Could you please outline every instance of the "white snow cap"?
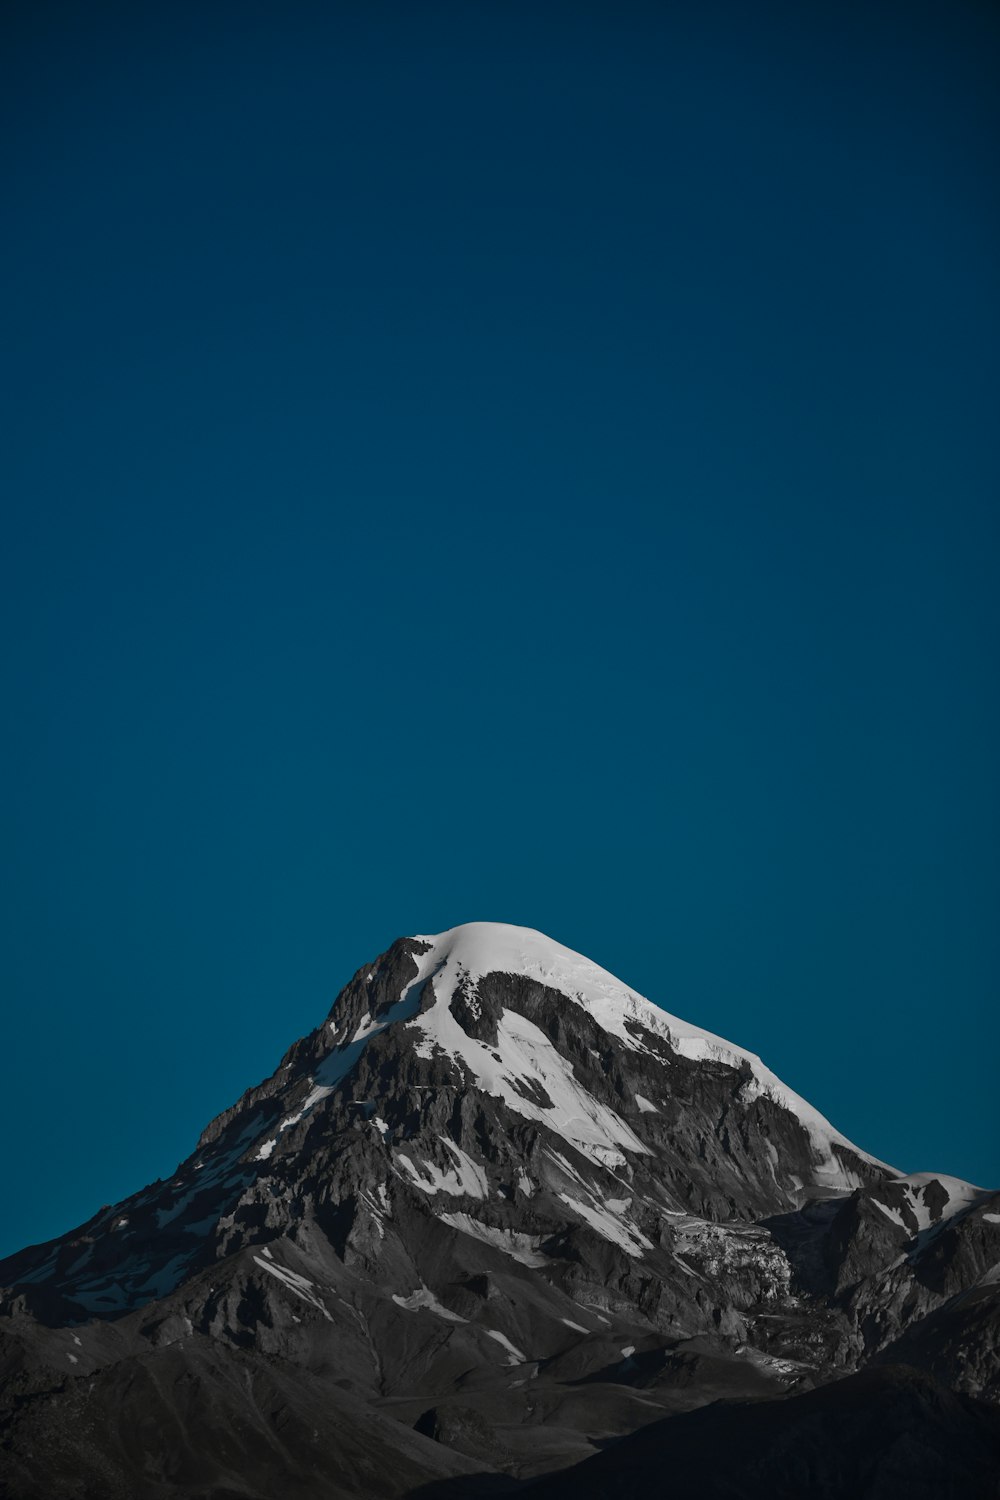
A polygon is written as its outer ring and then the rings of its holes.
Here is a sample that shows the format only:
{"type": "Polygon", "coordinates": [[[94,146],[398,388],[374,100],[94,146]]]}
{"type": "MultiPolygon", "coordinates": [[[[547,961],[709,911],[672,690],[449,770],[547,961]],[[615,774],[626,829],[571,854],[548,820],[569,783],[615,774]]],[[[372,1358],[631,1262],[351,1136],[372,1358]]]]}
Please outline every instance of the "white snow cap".
{"type": "MultiPolygon", "coordinates": [[[[536,1113],[510,1081],[514,1077],[536,1076],[552,1096],[554,1083],[562,1097],[555,1101],[564,1126],[559,1132],[594,1154],[603,1147],[646,1152],[625,1122],[592,1099],[580,1118],[583,1091],[544,1033],[520,1016],[508,1011],[501,1021],[498,1046],[491,1049],[469,1037],[448,1010],[450,998],[461,983],[470,991],[481,977],[496,971],[531,978],[560,993],[589,1013],[600,1027],[635,1052],[648,1050],[626,1025],[631,1021],[666,1041],[673,1051],[693,1060],[710,1059],[737,1068],[748,1064],[750,1075],[741,1093],[746,1104],[762,1094],[794,1115],[808,1133],[817,1158],[814,1171],[817,1186],[845,1189],[861,1182],[831,1149],[837,1143],[864,1160],[896,1176],[895,1170],[856,1147],[807,1102],[780,1081],[755,1054],[667,1013],[592,961],[535,930],[503,923],[470,922],[436,935],[419,935],[416,940],[429,945],[429,951],[417,956],[419,974],[410,987],[431,980],[436,1003],[408,1024],[424,1033],[421,1051],[438,1047],[467,1064],[488,1093],[501,1094],[519,1113],[536,1113]]],[[[536,1110],[539,1118],[553,1125],[553,1111],[536,1110]]]]}

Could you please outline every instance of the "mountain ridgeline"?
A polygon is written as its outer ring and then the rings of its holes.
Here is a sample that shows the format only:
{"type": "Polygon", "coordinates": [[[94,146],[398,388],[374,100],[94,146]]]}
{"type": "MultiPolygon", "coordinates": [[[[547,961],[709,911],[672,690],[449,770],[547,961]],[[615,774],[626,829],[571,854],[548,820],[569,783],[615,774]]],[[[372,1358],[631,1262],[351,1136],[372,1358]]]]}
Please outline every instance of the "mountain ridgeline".
{"type": "Polygon", "coordinates": [[[292,1046],[274,1073],[211,1123],[178,1170],[58,1239],[0,1261],[0,1481],[12,1500],[168,1500],[335,1500],[422,1496],[647,1494],[716,1496],[998,1496],[1000,1488],[1000,1197],[944,1175],[905,1175],[858,1149],[750,1053],[666,1013],[588,960],[532,930],[476,922],[433,937],[403,938],[353,976],[318,1029],[292,1046]]]}

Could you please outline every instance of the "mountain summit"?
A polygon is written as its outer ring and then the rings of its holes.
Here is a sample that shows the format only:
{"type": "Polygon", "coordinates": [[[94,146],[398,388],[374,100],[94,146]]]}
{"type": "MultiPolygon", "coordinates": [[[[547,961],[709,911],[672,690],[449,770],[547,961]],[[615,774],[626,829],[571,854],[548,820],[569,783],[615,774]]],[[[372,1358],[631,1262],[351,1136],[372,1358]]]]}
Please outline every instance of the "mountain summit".
{"type": "Polygon", "coordinates": [[[852,1144],[749,1052],[670,1015],[592,962],[529,928],[473,922],[434,936],[404,937],[353,976],[318,1029],[292,1046],[274,1073],[211,1123],[178,1170],[59,1239],[0,1261],[5,1478],[12,1496],[396,1496],[485,1471],[494,1485],[561,1469],[652,1423],[723,1399],[792,1402],[868,1365],[915,1364],[966,1403],[998,1399],[1000,1199],[947,1176],[903,1175],[852,1144]]]}

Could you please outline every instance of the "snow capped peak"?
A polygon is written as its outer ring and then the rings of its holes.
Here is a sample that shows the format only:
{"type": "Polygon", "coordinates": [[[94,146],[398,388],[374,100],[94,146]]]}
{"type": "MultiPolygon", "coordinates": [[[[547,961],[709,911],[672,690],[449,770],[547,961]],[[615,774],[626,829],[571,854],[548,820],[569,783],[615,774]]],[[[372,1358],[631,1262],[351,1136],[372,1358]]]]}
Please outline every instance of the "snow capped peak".
{"type": "Polygon", "coordinates": [[[450,983],[450,989],[461,980],[472,985],[485,975],[498,972],[530,978],[566,996],[589,1012],[602,1027],[628,1044],[635,1045],[625,1023],[630,1019],[665,1034],[663,1024],[669,1021],[677,1033],[709,1038],[709,1034],[676,1020],[594,962],[535,929],[502,923],[470,922],[436,935],[422,935],[416,940],[431,946],[421,960],[422,973],[435,973],[435,988],[439,992],[450,983]]]}
{"type": "MultiPolygon", "coordinates": [[[[486,973],[506,973],[535,979],[581,1003],[581,997],[566,989],[567,974],[574,974],[573,963],[587,966],[588,962],[534,930],[489,923],[471,923],[432,937],[422,936],[416,940],[430,946],[417,957],[418,972],[402,998],[402,1003],[428,983],[434,1000],[406,1023],[419,1034],[417,1054],[428,1058],[440,1051],[468,1070],[482,1091],[500,1098],[518,1115],[543,1123],[592,1159],[607,1166],[625,1165],[624,1151],[647,1156],[647,1148],[617,1112],[588,1093],[575,1076],[572,1067],[538,1026],[517,1012],[504,1010],[498,1022],[496,1040],[487,1042],[469,1035],[450,1009],[450,1001],[459,987],[467,996],[486,973]]],[[[588,965],[598,976],[605,972],[588,965]]]]}
{"type": "Polygon", "coordinates": [[[440,959],[454,957],[465,969],[481,974],[491,972],[525,972],[531,964],[547,969],[562,964],[584,964],[592,968],[596,966],[538,930],[513,924],[498,922],[475,921],[458,925],[439,934],[417,936],[416,941],[430,944],[440,959]]]}
{"type": "Polygon", "coordinates": [[[486,974],[498,972],[533,979],[568,998],[588,1012],[600,1027],[633,1051],[647,1050],[640,1036],[644,1030],[666,1041],[673,1051],[693,1060],[710,1060],[750,1072],[741,1096],[747,1105],[761,1094],[793,1114],[807,1131],[817,1158],[815,1173],[817,1184],[836,1190],[858,1186],[861,1181],[832,1148],[843,1147],[865,1162],[895,1175],[897,1171],[864,1152],[833,1127],[828,1120],[772,1073],[756,1054],[666,1012],[600,966],[535,929],[502,923],[469,922],[435,935],[420,935],[416,940],[430,946],[418,959],[419,974],[415,984],[431,978],[438,1004],[417,1023],[428,1035],[444,1026],[450,1035],[442,1048],[458,1057],[467,1045],[451,1034],[451,1025],[464,1034],[443,1012],[458,985],[470,989],[486,974]]]}

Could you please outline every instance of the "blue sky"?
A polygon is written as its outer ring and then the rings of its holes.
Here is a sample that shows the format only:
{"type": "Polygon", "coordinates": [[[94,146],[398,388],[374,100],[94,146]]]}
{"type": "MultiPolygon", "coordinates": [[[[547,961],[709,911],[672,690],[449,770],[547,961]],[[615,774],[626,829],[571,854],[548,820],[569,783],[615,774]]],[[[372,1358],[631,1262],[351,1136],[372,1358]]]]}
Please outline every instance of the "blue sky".
{"type": "Polygon", "coordinates": [[[994,1064],[998,1046],[997,378],[996,14],[985,6],[293,4],[8,9],[2,50],[4,405],[2,939],[5,1015],[0,1100],[6,1150],[2,1251],[51,1236],[175,1166],[207,1120],[273,1067],[287,1044],[320,1020],[341,983],[396,936],[481,919],[520,921],[583,951],[677,1013],[751,1048],[863,1147],[900,1165],[1000,1183],[994,1064]]]}

